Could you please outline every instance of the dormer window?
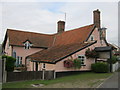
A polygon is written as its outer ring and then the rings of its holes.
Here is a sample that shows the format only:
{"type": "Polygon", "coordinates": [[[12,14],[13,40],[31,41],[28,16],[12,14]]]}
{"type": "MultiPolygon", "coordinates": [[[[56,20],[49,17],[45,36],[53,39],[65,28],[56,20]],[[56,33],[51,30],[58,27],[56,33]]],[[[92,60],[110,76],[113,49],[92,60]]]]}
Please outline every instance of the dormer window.
{"type": "Polygon", "coordinates": [[[30,49],[30,48],[32,45],[30,41],[28,40],[27,39],[24,43],[24,48],[26,49],[30,49]]]}

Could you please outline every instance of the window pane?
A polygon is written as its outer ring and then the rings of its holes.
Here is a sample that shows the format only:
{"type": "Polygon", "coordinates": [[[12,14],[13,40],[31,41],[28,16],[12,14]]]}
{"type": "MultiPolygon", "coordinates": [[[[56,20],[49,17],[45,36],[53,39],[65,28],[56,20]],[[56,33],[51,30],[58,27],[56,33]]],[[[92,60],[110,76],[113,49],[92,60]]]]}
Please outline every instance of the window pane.
{"type": "Polygon", "coordinates": [[[45,64],[43,64],[43,68],[45,68],[45,64]]]}
{"type": "Polygon", "coordinates": [[[84,56],[81,56],[81,58],[84,58],[84,56]]]}
{"type": "Polygon", "coordinates": [[[78,58],[81,58],[81,56],[78,56],[78,58]]]}

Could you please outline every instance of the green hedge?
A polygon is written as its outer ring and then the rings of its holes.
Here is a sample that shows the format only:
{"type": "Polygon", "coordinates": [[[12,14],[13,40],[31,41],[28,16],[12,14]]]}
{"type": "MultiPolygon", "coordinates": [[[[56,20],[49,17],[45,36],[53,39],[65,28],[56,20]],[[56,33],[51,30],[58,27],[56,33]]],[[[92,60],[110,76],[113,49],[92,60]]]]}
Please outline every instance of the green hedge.
{"type": "Polygon", "coordinates": [[[102,63],[98,62],[100,63],[95,63],[91,65],[91,68],[93,72],[100,73],[107,73],[109,71],[109,67],[108,64],[104,63],[102,63]]]}
{"type": "Polygon", "coordinates": [[[2,55],[2,59],[6,58],[6,71],[11,72],[14,70],[14,67],[16,59],[10,56],[8,56],[4,55],[3,57],[2,55]]]}

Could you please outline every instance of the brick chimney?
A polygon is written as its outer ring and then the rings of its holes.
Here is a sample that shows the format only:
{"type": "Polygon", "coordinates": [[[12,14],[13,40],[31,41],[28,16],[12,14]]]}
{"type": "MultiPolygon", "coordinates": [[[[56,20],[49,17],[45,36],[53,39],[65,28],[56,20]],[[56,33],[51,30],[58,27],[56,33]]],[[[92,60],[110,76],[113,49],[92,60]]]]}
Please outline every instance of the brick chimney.
{"type": "Polygon", "coordinates": [[[100,12],[98,8],[97,10],[94,10],[93,13],[93,19],[94,23],[98,29],[99,28],[101,27],[100,15],[100,12]]]}
{"type": "Polygon", "coordinates": [[[58,26],[58,31],[56,32],[60,33],[64,32],[65,28],[65,22],[63,21],[59,21],[57,22],[58,26]]]}

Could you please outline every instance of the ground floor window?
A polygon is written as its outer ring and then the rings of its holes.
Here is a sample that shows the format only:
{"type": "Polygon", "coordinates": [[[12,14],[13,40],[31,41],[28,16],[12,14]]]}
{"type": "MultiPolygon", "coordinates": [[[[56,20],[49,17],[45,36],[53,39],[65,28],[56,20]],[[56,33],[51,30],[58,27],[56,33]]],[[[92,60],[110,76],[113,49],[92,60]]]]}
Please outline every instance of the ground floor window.
{"type": "Polygon", "coordinates": [[[43,70],[44,68],[45,70],[45,66],[46,66],[44,62],[42,65],[43,70]]]}
{"type": "Polygon", "coordinates": [[[17,67],[22,65],[22,57],[21,56],[17,56],[16,61],[16,65],[17,67]]]}
{"type": "Polygon", "coordinates": [[[81,65],[84,66],[85,64],[85,55],[78,55],[78,59],[82,60],[81,61],[81,65]]]}

